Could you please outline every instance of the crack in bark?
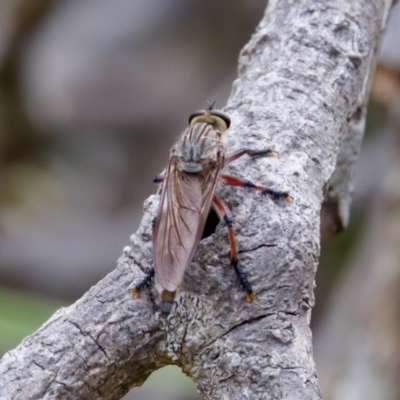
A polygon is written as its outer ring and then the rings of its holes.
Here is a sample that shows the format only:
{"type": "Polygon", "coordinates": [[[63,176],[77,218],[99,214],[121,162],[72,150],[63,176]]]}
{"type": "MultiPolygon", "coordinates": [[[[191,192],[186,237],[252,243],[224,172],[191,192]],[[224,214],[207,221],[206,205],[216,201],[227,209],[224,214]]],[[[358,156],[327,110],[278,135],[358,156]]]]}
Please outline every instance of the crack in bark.
{"type": "Polygon", "coordinates": [[[222,334],[219,338],[222,338],[223,336],[227,336],[233,331],[240,327],[245,325],[249,325],[254,322],[258,321],[268,316],[270,316],[276,314],[275,312],[271,313],[267,313],[256,317],[252,317],[251,319],[242,321],[239,323],[233,326],[228,330],[222,334]]]}
{"type": "Polygon", "coordinates": [[[39,368],[43,370],[45,370],[45,368],[39,364],[39,363],[34,360],[32,360],[33,365],[34,364],[39,368]]]}
{"type": "Polygon", "coordinates": [[[108,360],[110,360],[110,359],[106,351],[105,350],[95,338],[88,332],[84,332],[77,323],[76,323],[72,321],[68,320],[66,321],[76,327],[83,336],[88,337],[95,343],[100,351],[105,355],[108,360]]]}
{"type": "Polygon", "coordinates": [[[85,370],[88,371],[90,369],[87,363],[86,359],[85,359],[81,356],[75,352],[74,351],[74,355],[83,361],[84,367],[85,370]]]}
{"type": "Polygon", "coordinates": [[[58,381],[54,379],[52,382],[52,383],[56,383],[62,386],[63,386],[66,391],[69,391],[68,385],[62,382],[58,381]]]}
{"type": "Polygon", "coordinates": [[[239,254],[250,252],[252,252],[264,247],[271,248],[275,247],[278,245],[274,243],[272,244],[261,244],[255,247],[248,249],[239,250],[238,253],[239,254]]]}

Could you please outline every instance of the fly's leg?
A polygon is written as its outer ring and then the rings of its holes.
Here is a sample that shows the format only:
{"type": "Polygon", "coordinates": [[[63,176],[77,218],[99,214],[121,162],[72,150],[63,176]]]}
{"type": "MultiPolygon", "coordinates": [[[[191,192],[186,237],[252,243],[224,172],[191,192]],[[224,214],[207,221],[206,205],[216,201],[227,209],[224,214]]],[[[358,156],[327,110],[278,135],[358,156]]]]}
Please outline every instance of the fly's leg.
{"type": "Polygon", "coordinates": [[[165,177],[163,174],[158,174],[153,178],[153,182],[158,184],[163,182],[165,177]]]}
{"type": "Polygon", "coordinates": [[[225,159],[225,165],[226,165],[236,160],[246,154],[254,158],[263,157],[277,157],[278,153],[270,149],[260,150],[255,150],[242,148],[227,155],[225,159]]]}
{"type": "Polygon", "coordinates": [[[149,298],[152,304],[154,310],[157,311],[159,310],[159,307],[154,296],[154,294],[148,285],[149,297],[149,298]]]}
{"type": "Polygon", "coordinates": [[[133,298],[136,299],[140,297],[140,293],[143,288],[146,287],[149,291],[149,296],[150,300],[153,305],[153,306],[156,310],[158,308],[153,294],[150,288],[151,282],[154,279],[155,271],[153,267],[150,271],[140,283],[134,287],[130,288],[129,291],[133,294],[133,298]]]}
{"type": "Polygon", "coordinates": [[[237,249],[236,242],[232,226],[233,222],[227,207],[223,201],[216,196],[214,196],[213,201],[213,205],[219,216],[226,222],[228,229],[228,234],[230,246],[230,257],[231,263],[241,284],[241,285],[246,292],[247,293],[246,298],[249,303],[256,299],[256,296],[248,279],[239,262],[237,258],[237,249]]]}
{"type": "Polygon", "coordinates": [[[283,199],[289,202],[293,202],[293,198],[289,195],[289,191],[280,191],[271,189],[264,185],[254,183],[249,180],[240,178],[234,176],[228,175],[221,175],[221,179],[227,184],[233,186],[246,187],[255,189],[261,191],[261,193],[265,195],[269,195],[272,199],[276,200],[283,199]]]}
{"type": "MultiPolygon", "coordinates": [[[[261,191],[263,195],[268,195],[275,200],[280,199],[284,199],[289,202],[293,202],[293,198],[290,196],[288,191],[279,191],[271,189],[263,185],[256,184],[248,180],[228,175],[221,175],[222,180],[226,183],[232,186],[247,187],[256,189],[261,191]]],[[[225,159],[225,164],[228,164],[236,160],[246,154],[254,158],[270,156],[271,157],[277,157],[278,153],[270,149],[260,150],[255,150],[242,148],[232,153],[227,155],[225,159]]]]}
{"type": "MultiPolygon", "coordinates": [[[[133,294],[133,298],[136,299],[140,297],[140,291],[145,287],[149,288],[149,296],[151,301],[155,306],[155,301],[154,296],[150,289],[150,285],[153,278],[154,278],[155,272],[154,268],[152,268],[147,274],[143,280],[137,285],[129,289],[129,291],[133,294]]],[[[157,217],[154,217],[152,221],[152,229],[154,230],[155,227],[157,222],[157,217]]]]}
{"type": "MultiPolygon", "coordinates": [[[[154,268],[151,268],[151,269],[140,283],[134,287],[130,288],[129,290],[133,295],[134,299],[136,299],[140,297],[140,291],[146,286],[149,290],[149,294],[151,302],[155,305],[155,301],[154,296],[150,289],[150,285],[153,278],[154,278],[155,272],[154,268]]],[[[152,226],[153,234],[154,236],[154,231],[157,221],[157,216],[152,219],[152,226]]]]}
{"type": "Polygon", "coordinates": [[[165,180],[165,174],[157,174],[153,179],[153,183],[159,184],[160,187],[159,192],[160,194],[162,189],[162,188],[164,180],[165,180]]]}
{"type": "Polygon", "coordinates": [[[155,272],[154,268],[153,267],[150,271],[140,283],[134,287],[130,288],[129,291],[134,295],[132,296],[136,299],[140,297],[140,291],[145,287],[150,288],[150,284],[153,278],[154,278],[155,272]]]}

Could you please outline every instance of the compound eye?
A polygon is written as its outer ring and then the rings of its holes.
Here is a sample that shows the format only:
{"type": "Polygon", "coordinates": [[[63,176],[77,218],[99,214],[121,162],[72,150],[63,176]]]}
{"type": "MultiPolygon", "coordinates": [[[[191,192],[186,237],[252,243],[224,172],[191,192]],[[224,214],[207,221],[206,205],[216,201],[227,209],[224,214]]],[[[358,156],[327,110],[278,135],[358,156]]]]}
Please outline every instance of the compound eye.
{"type": "Polygon", "coordinates": [[[217,117],[221,119],[226,123],[228,129],[230,127],[231,121],[229,115],[219,110],[209,110],[210,114],[217,117]]]}
{"type": "Polygon", "coordinates": [[[199,116],[201,116],[205,114],[206,112],[206,110],[198,110],[194,112],[189,116],[189,125],[190,125],[193,119],[199,116]]]}

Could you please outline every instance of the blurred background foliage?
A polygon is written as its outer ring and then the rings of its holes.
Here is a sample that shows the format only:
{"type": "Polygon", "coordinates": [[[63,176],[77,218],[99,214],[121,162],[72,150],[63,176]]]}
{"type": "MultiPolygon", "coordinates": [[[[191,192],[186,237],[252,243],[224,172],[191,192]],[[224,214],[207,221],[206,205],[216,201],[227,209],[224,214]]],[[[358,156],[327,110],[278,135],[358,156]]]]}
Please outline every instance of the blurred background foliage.
{"type": "MultiPolygon", "coordinates": [[[[37,328],[59,307],[73,302],[115,266],[116,260],[140,221],[144,199],[155,191],[151,178],[165,167],[170,145],[184,127],[191,112],[206,105],[206,101],[218,98],[218,107],[223,106],[237,72],[237,56],[261,18],[266,5],[266,0],[191,0],[121,0],[114,2],[103,0],[3,0],[0,4],[0,352],[4,353],[37,328]]],[[[390,27],[383,44],[369,111],[366,140],[361,155],[355,184],[354,201],[350,225],[347,231],[324,245],[317,280],[317,305],[313,313],[315,355],[325,399],[399,399],[400,345],[399,317],[400,313],[400,258],[398,246],[400,234],[399,94],[400,90],[400,15],[398,6],[392,12],[390,27]]],[[[192,382],[172,366],[152,375],[143,387],[133,389],[125,399],[199,399],[192,382]]]]}

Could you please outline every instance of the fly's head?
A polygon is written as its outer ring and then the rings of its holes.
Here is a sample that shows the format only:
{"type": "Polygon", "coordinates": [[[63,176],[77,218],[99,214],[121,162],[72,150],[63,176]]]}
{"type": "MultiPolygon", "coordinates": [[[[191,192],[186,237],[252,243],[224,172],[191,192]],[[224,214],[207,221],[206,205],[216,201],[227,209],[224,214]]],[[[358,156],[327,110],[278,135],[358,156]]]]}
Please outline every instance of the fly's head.
{"type": "Polygon", "coordinates": [[[230,126],[231,123],[229,115],[219,110],[213,110],[210,106],[210,110],[199,110],[192,113],[189,118],[189,126],[192,126],[197,123],[202,122],[209,124],[216,130],[222,133],[226,132],[230,126]]]}

